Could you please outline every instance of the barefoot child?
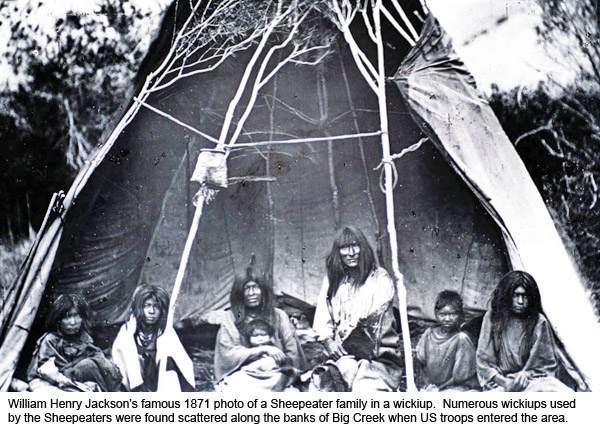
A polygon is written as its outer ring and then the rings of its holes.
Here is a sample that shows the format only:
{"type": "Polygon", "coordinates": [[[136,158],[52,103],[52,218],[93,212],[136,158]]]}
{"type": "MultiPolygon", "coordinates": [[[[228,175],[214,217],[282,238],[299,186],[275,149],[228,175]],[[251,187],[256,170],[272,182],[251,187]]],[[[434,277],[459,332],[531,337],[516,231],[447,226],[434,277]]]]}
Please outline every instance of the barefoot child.
{"type": "Polygon", "coordinates": [[[462,391],[477,388],[475,356],[475,348],[469,337],[459,330],[463,312],[462,300],[459,294],[453,291],[442,291],[437,297],[435,305],[435,313],[438,324],[426,330],[422,336],[417,346],[416,351],[417,360],[421,364],[423,387],[427,391],[462,391]]]}

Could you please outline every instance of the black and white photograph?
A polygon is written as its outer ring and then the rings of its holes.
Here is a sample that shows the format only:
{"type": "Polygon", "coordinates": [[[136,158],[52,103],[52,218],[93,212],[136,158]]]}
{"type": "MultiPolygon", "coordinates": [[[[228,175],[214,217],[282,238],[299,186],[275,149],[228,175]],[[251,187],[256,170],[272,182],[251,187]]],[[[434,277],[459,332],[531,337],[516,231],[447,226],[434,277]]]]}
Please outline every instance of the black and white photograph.
{"type": "Polygon", "coordinates": [[[597,0],[0,0],[0,392],[223,392],[231,394],[349,392],[365,395],[375,392],[592,392],[600,390],[600,16],[597,0]]]}

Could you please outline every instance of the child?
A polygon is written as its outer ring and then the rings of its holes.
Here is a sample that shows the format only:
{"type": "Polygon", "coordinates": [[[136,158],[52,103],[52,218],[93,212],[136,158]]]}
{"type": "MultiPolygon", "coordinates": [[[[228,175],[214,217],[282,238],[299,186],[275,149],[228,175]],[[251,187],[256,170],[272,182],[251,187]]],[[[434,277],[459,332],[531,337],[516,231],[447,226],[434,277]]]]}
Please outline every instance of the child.
{"type": "MultiPolygon", "coordinates": [[[[259,318],[251,321],[245,326],[245,335],[250,347],[254,347],[270,345],[274,346],[274,336],[275,330],[268,322],[259,318]]],[[[260,358],[252,362],[252,366],[258,371],[271,371],[278,370],[280,367],[272,357],[264,353],[260,358]]]]}
{"type": "Polygon", "coordinates": [[[103,354],[102,350],[94,345],[93,340],[87,332],[87,322],[89,314],[87,303],[79,296],[72,294],[58,296],[53,304],[47,319],[48,331],[38,341],[28,371],[29,387],[31,391],[50,391],[57,388],[67,391],[118,391],[121,379],[121,375],[117,366],[103,354]]]}
{"type": "Polygon", "coordinates": [[[274,329],[268,322],[262,319],[257,318],[249,322],[246,327],[246,336],[250,345],[254,347],[259,346],[269,345],[273,345],[274,329]]]}
{"type": "Polygon", "coordinates": [[[477,388],[475,353],[475,348],[469,337],[459,329],[463,313],[462,299],[458,293],[453,291],[442,291],[437,297],[435,304],[435,313],[438,324],[426,330],[422,336],[416,348],[416,357],[422,368],[422,388],[426,391],[463,391],[477,388]]]}
{"type": "Polygon", "coordinates": [[[250,391],[284,391],[294,381],[298,374],[297,369],[293,367],[290,358],[285,355],[283,362],[279,363],[274,357],[268,354],[272,350],[265,348],[270,347],[276,352],[281,352],[275,341],[275,328],[268,322],[260,318],[254,318],[243,327],[242,338],[247,351],[252,351],[252,356],[248,355],[241,366],[237,370],[243,373],[234,373],[226,376],[215,385],[215,390],[219,392],[233,391],[233,389],[246,389],[250,391]],[[264,349],[258,347],[265,347],[264,349]]]}
{"type": "Polygon", "coordinates": [[[170,298],[168,292],[161,287],[149,284],[141,284],[135,289],[132,299],[132,312],[127,322],[122,325],[113,343],[112,352],[113,357],[123,376],[122,385],[129,391],[152,392],[169,392],[190,391],[194,389],[195,383],[193,364],[174,329],[167,325],[167,317],[170,298]]]}

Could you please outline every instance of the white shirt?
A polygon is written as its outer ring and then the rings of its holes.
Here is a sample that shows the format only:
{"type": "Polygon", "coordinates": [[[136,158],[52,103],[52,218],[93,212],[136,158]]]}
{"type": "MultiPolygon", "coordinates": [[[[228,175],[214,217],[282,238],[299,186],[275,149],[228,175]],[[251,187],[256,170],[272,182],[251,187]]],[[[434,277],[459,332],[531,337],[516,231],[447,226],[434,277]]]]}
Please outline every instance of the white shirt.
{"type": "Polygon", "coordinates": [[[327,293],[329,285],[329,279],[325,276],[317,303],[313,327],[318,334],[321,341],[330,338],[334,338],[334,322],[331,315],[337,324],[337,331],[342,341],[348,336],[361,320],[374,315],[383,315],[393,300],[395,293],[394,284],[386,270],[382,268],[376,268],[369,276],[363,285],[355,287],[348,278],[343,279],[331,301],[332,314],[328,311],[327,300],[327,293]]]}

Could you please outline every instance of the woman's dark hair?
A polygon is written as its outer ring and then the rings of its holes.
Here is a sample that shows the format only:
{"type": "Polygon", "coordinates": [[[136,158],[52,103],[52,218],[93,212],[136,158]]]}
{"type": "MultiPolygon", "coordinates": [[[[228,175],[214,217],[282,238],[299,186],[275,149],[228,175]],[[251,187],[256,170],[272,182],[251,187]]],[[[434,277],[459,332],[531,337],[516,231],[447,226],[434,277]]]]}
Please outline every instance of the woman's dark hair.
{"type": "Polygon", "coordinates": [[[352,226],[348,226],[341,229],[336,233],[331,250],[326,260],[327,275],[329,283],[328,294],[329,298],[333,297],[344,277],[349,276],[352,278],[355,286],[359,286],[365,283],[370,274],[376,267],[375,255],[364,233],[358,228],[352,226]],[[340,252],[340,248],[354,244],[359,245],[360,249],[358,264],[356,268],[349,268],[345,266],[341,258],[340,252]]]}
{"type": "Polygon", "coordinates": [[[156,325],[157,334],[162,334],[165,330],[167,319],[167,314],[169,305],[170,297],[166,290],[156,285],[142,284],[135,289],[132,300],[132,312],[140,326],[144,315],[144,303],[151,298],[157,302],[160,310],[160,316],[156,325]]]}
{"type": "Polygon", "coordinates": [[[54,332],[58,331],[60,322],[69,311],[73,308],[75,308],[82,319],[82,330],[88,331],[89,313],[89,308],[85,299],[75,294],[62,294],[54,301],[46,320],[47,330],[54,332]]]}
{"type": "Polygon", "coordinates": [[[440,292],[436,298],[434,309],[436,313],[437,312],[446,306],[452,306],[462,317],[463,313],[463,303],[461,295],[458,292],[450,290],[446,290],[441,292],[440,292]]]}
{"type": "Polygon", "coordinates": [[[535,280],[529,273],[522,271],[511,271],[504,276],[498,284],[493,294],[491,302],[491,312],[492,334],[495,346],[500,348],[500,336],[505,331],[509,319],[513,313],[513,296],[516,288],[521,287],[525,289],[528,300],[527,308],[521,317],[525,322],[525,337],[521,345],[521,354],[530,352],[533,332],[538,319],[539,313],[541,313],[541,302],[539,289],[535,280]]]}
{"type": "Polygon", "coordinates": [[[274,320],[273,291],[272,286],[267,282],[266,278],[262,275],[253,267],[248,267],[243,277],[236,277],[230,295],[230,303],[232,312],[234,315],[236,325],[242,334],[243,333],[247,312],[244,300],[244,287],[249,282],[254,282],[261,288],[261,301],[258,307],[258,316],[272,325],[274,320]]]}
{"type": "Polygon", "coordinates": [[[275,333],[275,330],[273,326],[265,320],[260,318],[258,318],[249,322],[245,327],[245,335],[248,341],[255,330],[261,330],[267,334],[268,336],[273,337],[275,333]]]}

